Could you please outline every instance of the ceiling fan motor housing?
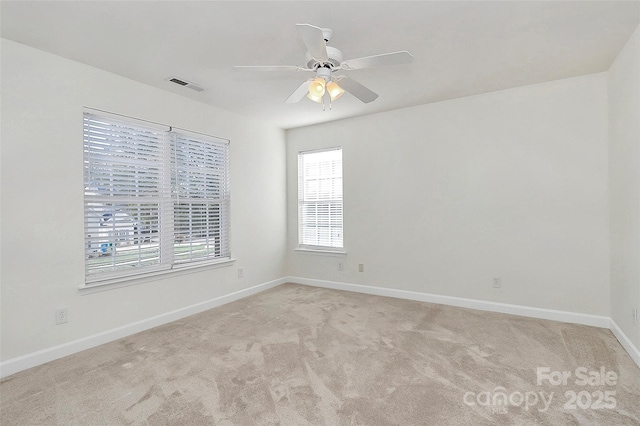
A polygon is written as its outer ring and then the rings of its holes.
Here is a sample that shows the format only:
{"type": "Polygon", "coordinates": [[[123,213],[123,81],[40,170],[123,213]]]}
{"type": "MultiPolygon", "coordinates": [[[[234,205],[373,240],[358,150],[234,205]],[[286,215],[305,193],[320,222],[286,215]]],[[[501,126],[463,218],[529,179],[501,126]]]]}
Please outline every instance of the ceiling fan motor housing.
{"type": "Polygon", "coordinates": [[[327,67],[327,66],[331,69],[339,67],[343,60],[342,52],[338,49],[330,46],[326,46],[328,61],[324,62],[316,60],[309,52],[307,52],[305,58],[307,62],[306,64],[308,69],[316,69],[322,67],[327,67]]]}
{"type": "Polygon", "coordinates": [[[332,72],[330,68],[323,67],[319,67],[316,71],[316,76],[320,78],[322,78],[327,82],[331,81],[331,76],[332,72]]]}

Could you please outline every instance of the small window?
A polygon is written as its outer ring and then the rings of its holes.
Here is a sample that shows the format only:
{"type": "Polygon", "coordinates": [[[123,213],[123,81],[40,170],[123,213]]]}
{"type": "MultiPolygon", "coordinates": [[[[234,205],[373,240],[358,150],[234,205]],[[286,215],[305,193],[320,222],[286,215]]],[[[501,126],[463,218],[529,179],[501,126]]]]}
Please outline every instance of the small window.
{"type": "Polygon", "coordinates": [[[299,153],[298,162],[298,168],[299,176],[298,180],[299,198],[298,214],[299,228],[299,247],[304,248],[326,250],[339,249],[343,248],[343,196],[342,173],[342,151],[339,147],[326,150],[299,153]]]}
{"type": "Polygon", "coordinates": [[[84,200],[86,285],[93,285],[113,279],[172,269],[179,265],[205,261],[222,261],[230,258],[229,235],[229,141],[187,132],[123,117],[84,112],[84,200]]]}

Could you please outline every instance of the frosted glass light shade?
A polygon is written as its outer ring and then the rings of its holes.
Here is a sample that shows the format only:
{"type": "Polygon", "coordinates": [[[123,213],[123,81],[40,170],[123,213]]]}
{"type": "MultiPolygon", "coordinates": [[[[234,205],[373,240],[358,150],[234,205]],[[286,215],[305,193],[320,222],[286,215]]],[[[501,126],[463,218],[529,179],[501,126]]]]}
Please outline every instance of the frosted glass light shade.
{"type": "Polygon", "coordinates": [[[329,82],[326,86],[326,89],[328,92],[332,101],[334,101],[341,97],[344,93],[345,92],[337,83],[332,81],[333,82],[329,82]]]}
{"type": "Polygon", "coordinates": [[[309,84],[309,95],[322,97],[323,94],[324,96],[325,91],[325,87],[326,81],[322,78],[319,77],[315,79],[309,84]]]}

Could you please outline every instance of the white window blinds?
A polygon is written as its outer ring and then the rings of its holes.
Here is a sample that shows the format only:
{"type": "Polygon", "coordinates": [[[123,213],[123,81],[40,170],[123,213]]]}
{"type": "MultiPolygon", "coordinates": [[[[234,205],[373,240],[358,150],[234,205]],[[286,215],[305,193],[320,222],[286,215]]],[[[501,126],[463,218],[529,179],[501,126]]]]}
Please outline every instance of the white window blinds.
{"type": "Polygon", "coordinates": [[[299,177],[298,181],[299,195],[299,243],[301,247],[334,249],[343,247],[343,204],[342,181],[342,149],[335,148],[328,150],[299,153],[298,162],[299,177]]]}
{"type": "Polygon", "coordinates": [[[200,138],[179,134],[174,134],[172,148],[172,193],[173,197],[175,238],[174,253],[176,263],[187,262],[203,258],[229,257],[229,220],[228,216],[230,199],[229,194],[229,153],[226,144],[213,144],[200,138]]]}
{"type": "Polygon", "coordinates": [[[97,284],[101,281],[173,268],[176,264],[229,258],[229,146],[228,141],[200,135],[192,135],[166,127],[126,118],[84,112],[84,152],[85,246],[86,284],[97,284]]]}

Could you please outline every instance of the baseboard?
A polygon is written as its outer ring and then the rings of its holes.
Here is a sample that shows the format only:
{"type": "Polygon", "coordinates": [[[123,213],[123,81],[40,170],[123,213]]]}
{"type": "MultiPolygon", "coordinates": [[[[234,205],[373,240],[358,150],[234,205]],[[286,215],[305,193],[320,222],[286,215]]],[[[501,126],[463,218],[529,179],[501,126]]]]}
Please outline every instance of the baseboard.
{"type": "Polygon", "coordinates": [[[286,278],[281,278],[192,305],[100,333],[75,340],[49,348],[5,361],[0,363],[0,377],[3,378],[21,371],[88,349],[155,327],[193,315],[252,295],[287,282],[286,278]]]}
{"type": "Polygon", "coordinates": [[[319,287],[363,293],[368,294],[434,303],[493,312],[503,313],[584,325],[610,329],[622,346],[627,352],[635,363],[640,367],[640,351],[630,340],[613,320],[609,317],[563,311],[509,304],[425,293],[348,283],[289,276],[283,282],[288,282],[319,287]]]}
{"type": "Polygon", "coordinates": [[[613,319],[610,319],[610,329],[616,337],[620,343],[637,365],[640,367],[640,351],[632,342],[626,335],[613,319]]]}
{"type": "Polygon", "coordinates": [[[593,326],[603,328],[609,328],[611,322],[609,317],[540,308],[463,298],[402,290],[348,283],[289,276],[286,282],[290,282],[307,285],[377,295],[440,304],[486,311],[510,314],[528,317],[593,326]]]}
{"type": "Polygon", "coordinates": [[[633,360],[640,368],[640,352],[611,318],[601,316],[494,302],[402,290],[348,283],[289,276],[264,283],[199,303],[110,330],[5,361],[0,363],[0,377],[3,378],[21,371],[146,330],[202,312],[252,295],[288,282],[333,289],[440,304],[487,311],[586,325],[610,329],[633,360]]]}

